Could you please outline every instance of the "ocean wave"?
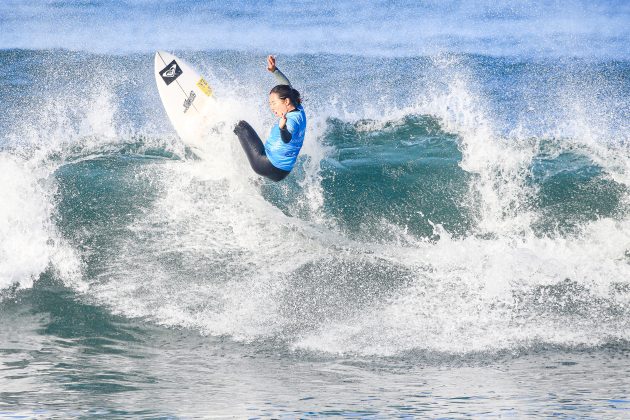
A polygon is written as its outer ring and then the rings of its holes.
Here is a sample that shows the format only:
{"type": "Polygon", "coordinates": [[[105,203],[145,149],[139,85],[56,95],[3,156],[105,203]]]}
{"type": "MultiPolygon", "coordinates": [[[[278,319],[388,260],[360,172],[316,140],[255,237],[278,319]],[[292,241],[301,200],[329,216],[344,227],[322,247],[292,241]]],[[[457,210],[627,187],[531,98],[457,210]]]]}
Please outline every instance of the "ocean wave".
{"type": "Polygon", "coordinates": [[[16,75],[8,77],[18,95],[3,93],[12,118],[2,119],[1,151],[3,207],[0,214],[2,289],[35,287],[42,274],[56,276],[82,299],[114,313],[245,342],[265,341],[298,351],[387,356],[427,351],[436,353],[499,352],[545,345],[598,347],[628,340],[628,182],[629,155],[623,116],[627,113],[626,67],[593,64],[589,68],[464,56],[444,56],[387,62],[401,79],[375,77],[382,63],[364,58],[327,56],[318,63],[330,71],[310,71],[305,56],[290,57],[287,62],[315,87],[308,96],[309,136],[295,172],[282,184],[267,183],[253,174],[230,127],[244,117],[262,134],[272,120],[264,104],[268,81],[246,72],[234,83],[234,70],[257,62],[257,55],[190,53],[187,58],[211,72],[222,106],[201,150],[190,150],[176,137],[161,108],[153,80],[140,75],[151,58],[141,54],[120,57],[67,52],[1,52],[3,66],[11,56],[24,67],[28,83],[22,84],[16,75]],[[64,78],[55,77],[55,56],[64,66],[64,78]],[[592,74],[599,74],[607,83],[589,84],[592,74]],[[34,79],[47,89],[28,90],[34,79]]]}

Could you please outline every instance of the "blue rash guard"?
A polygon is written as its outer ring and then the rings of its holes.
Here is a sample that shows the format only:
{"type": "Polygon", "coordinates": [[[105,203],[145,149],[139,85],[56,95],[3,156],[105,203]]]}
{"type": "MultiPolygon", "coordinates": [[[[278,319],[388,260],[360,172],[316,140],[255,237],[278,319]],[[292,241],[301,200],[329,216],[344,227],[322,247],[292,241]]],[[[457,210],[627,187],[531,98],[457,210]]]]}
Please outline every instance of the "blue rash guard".
{"type": "Polygon", "coordinates": [[[278,121],[273,126],[267,139],[265,145],[265,153],[272,164],[277,168],[287,171],[291,171],[295,164],[299,153],[303,144],[306,128],[306,116],[303,108],[300,104],[295,110],[291,111],[286,114],[287,121],[286,128],[291,135],[291,139],[287,144],[283,141],[278,121]]]}

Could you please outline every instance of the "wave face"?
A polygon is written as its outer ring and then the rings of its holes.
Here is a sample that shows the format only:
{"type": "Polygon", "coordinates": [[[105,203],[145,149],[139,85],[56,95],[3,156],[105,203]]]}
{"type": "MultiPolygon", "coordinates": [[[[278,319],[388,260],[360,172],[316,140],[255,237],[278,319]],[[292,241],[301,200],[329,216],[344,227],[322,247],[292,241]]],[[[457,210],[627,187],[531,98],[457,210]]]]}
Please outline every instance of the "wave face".
{"type": "Polygon", "coordinates": [[[258,53],[192,52],[182,55],[209,77],[223,106],[200,159],[182,145],[168,124],[150,75],[152,54],[98,55],[84,52],[7,50],[0,52],[3,78],[1,97],[7,109],[0,120],[0,188],[3,204],[0,213],[0,300],[36,286],[39,278],[55,278],[87,301],[123,316],[245,342],[264,342],[290,349],[316,352],[387,356],[421,352],[453,354],[526,350],[540,346],[599,347],[629,341],[630,293],[629,121],[630,65],[625,61],[526,60],[449,54],[423,57],[317,56],[283,55],[282,67],[304,93],[309,114],[308,139],[296,170],[284,183],[274,184],[254,177],[230,128],[244,116],[261,134],[273,121],[265,105],[268,81],[258,53]]]}
{"type": "Polygon", "coordinates": [[[274,51],[282,53],[325,53],[382,56],[407,56],[430,55],[447,52],[500,56],[563,57],[571,56],[622,59],[629,59],[630,35],[627,24],[630,19],[630,8],[625,1],[594,1],[574,0],[562,2],[521,0],[504,4],[485,0],[471,2],[449,1],[444,2],[403,0],[392,2],[371,1],[359,8],[354,1],[306,1],[294,3],[247,1],[231,4],[193,0],[180,1],[170,0],[159,1],[133,0],[116,3],[97,1],[23,1],[7,0],[0,7],[3,35],[0,48],[47,49],[60,48],[105,53],[147,52],[159,49],[174,50],[203,50],[274,51]]]}

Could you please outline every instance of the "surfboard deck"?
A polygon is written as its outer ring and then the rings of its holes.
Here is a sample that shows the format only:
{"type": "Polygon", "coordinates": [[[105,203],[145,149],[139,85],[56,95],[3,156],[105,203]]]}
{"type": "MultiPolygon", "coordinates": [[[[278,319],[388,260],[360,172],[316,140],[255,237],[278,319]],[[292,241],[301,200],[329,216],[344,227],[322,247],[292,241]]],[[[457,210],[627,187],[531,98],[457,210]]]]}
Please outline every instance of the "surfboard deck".
{"type": "Polygon", "coordinates": [[[201,147],[204,134],[205,123],[209,109],[214,99],[212,88],[203,77],[196,70],[183,60],[170,53],[162,51],[157,51],[154,60],[154,72],[159,94],[170,121],[181,139],[188,145],[192,147],[201,147]]]}

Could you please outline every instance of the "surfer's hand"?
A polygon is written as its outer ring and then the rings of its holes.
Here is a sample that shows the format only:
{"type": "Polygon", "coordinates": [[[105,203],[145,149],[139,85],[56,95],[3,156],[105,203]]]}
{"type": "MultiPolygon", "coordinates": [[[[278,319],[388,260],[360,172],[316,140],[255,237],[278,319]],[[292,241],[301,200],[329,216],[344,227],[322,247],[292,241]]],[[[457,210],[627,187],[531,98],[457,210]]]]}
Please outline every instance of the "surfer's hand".
{"type": "Polygon", "coordinates": [[[273,73],[276,69],[276,61],[274,56],[270,55],[267,58],[267,70],[273,73]]]}
{"type": "Polygon", "coordinates": [[[286,116],[286,112],[285,112],[281,114],[281,117],[279,121],[279,127],[280,129],[284,129],[286,125],[287,120],[286,116]]]}

